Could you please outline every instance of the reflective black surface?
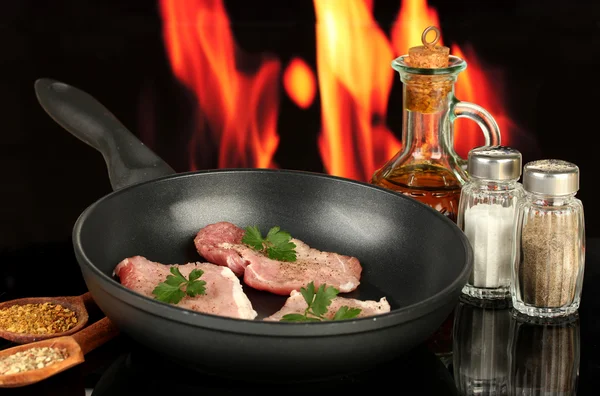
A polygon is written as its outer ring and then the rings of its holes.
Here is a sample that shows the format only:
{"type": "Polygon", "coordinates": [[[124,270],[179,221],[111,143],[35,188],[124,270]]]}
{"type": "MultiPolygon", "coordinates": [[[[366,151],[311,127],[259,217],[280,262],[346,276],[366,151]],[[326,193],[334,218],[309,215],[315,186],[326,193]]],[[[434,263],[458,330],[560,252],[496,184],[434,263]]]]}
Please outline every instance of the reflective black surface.
{"type": "MultiPolygon", "coordinates": [[[[190,147],[194,134],[195,98],[174,76],[165,51],[156,1],[120,1],[116,0],[62,1],[21,0],[2,3],[1,24],[3,87],[3,124],[0,161],[2,172],[0,215],[0,301],[29,296],[77,295],[86,291],[69,239],[73,224],[83,209],[111,190],[103,158],[72,137],[46,115],[35,98],[33,84],[38,77],[53,77],[92,91],[129,127],[177,171],[190,171],[190,147]]],[[[489,75],[501,85],[504,109],[512,122],[510,133],[517,138],[509,143],[524,153],[524,159],[559,158],[576,162],[582,169],[580,197],[586,206],[587,236],[599,236],[600,207],[594,206],[595,161],[600,135],[576,133],[591,130],[597,119],[576,114],[595,114],[600,79],[587,77],[600,66],[600,2],[578,0],[543,2],[538,0],[504,1],[427,1],[437,9],[445,43],[471,49],[489,75]]],[[[568,394],[575,372],[577,348],[579,355],[578,395],[596,395],[600,388],[599,321],[600,303],[600,239],[589,239],[583,297],[578,323],[551,328],[522,326],[509,316],[509,311],[458,305],[453,356],[444,356],[445,367],[425,346],[376,371],[328,383],[337,389],[345,382],[375,389],[390,383],[398,394],[458,394],[458,387],[478,386],[522,387],[529,377],[555,385],[549,394],[568,394]],[[454,386],[454,375],[461,380],[454,386]]],[[[123,335],[86,356],[86,362],[39,384],[15,390],[0,389],[0,394],[81,395],[97,387],[96,394],[131,394],[138,385],[141,394],[174,393],[178,386],[194,394],[219,386],[241,393],[249,384],[232,384],[179,370],[160,371],[169,363],[160,363],[151,375],[138,375],[148,368],[138,362],[153,364],[145,351],[123,335]]],[[[312,2],[247,2],[226,0],[233,36],[241,48],[255,55],[271,53],[281,62],[282,71],[296,55],[316,67],[314,12],[312,2]]],[[[299,110],[281,88],[278,129],[282,139],[274,159],[284,168],[323,171],[316,140],[321,116],[319,102],[306,111],[299,110]]],[[[390,97],[387,124],[398,138],[402,123],[401,83],[396,77],[390,97]]],[[[402,1],[376,0],[372,12],[387,33],[402,1]]],[[[201,169],[217,166],[217,145],[205,138],[195,165],[201,169]]],[[[427,345],[439,352],[453,347],[444,337],[451,329],[452,317],[438,341],[427,345]]],[[[523,389],[521,394],[537,394],[530,389],[523,389]]],[[[0,341],[0,349],[12,344],[0,341]]]]}
{"type": "MultiPolygon", "coordinates": [[[[582,303],[578,315],[556,323],[534,324],[513,316],[510,307],[477,305],[463,301],[459,302],[453,315],[453,356],[442,359],[433,353],[429,344],[421,346],[389,363],[368,371],[308,384],[273,384],[268,376],[251,383],[222,378],[214,373],[200,373],[159,358],[123,334],[87,355],[84,363],[45,381],[23,388],[0,390],[1,395],[86,395],[119,395],[199,394],[204,391],[215,391],[219,394],[241,394],[250,390],[277,393],[284,389],[315,389],[346,390],[369,386],[376,389],[389,384],[402,394],[463,395],[475,394],[514,395],[595,395],[600,384],[600,364],[598,339],[600,328],[598,317],[600,298],[597,289],[600,284],[600,239],[588,239],[582,303]]],[[[34,247],[18,251],[3,251],[0,256],[1,301],[27,296],[76,295],[86,291],[69,241],[59,244],[34,247]]],[[[6,341],[0,341],[1,349],[14,345],[6,341]]],[[[92,313],[92,321],[100,317],[101,313],[92,313]]]]}

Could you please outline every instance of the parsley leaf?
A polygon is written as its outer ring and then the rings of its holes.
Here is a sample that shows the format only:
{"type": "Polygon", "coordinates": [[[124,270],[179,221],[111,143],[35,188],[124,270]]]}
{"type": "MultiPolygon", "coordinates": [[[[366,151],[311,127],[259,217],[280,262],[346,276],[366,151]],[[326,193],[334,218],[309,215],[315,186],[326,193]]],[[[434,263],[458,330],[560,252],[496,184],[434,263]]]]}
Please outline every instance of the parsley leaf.
{"type": "Polygon", "coordinates": [[[289,233],[285,231],[281,231],[279,226],[275,226],[270,229],[267,234],[266,239],[275,245],[285,244],[287,242],[291,239],[291,237],[289,233]]]}
{"type": "Polygon", "coordinates": [[[203,275],[203,271],[199,269],[193,269],[190,273],[189,277],[189,281],[192,282],[196,280],[202,276],[203,275]]]}
{"type": "Polygon", "coordinates": [[[242,239],[242,243],[246,244],[256,250],[264,253],[271,259],[291,262],[296,261],[296,254],[295,250],[296,246],[291,240],[291,235],[287,232],[282,230],[277,226],[271,228],[268,232],[265,238],[263,238],[261,233],[257,226],[249,226],[245,228],[245,233],[242,239]]]}
{"type": "Polygon", "coordinates": [[[206,281],[201,281],[195,280],[201,277],[204,272],[201,270],[193,270],[190,274],[190,280],[186,286],[185,291],[189,297],[195,297],[199,294],[206,294],[206,281]],[[198,271],[199,273],[193,280],[191,275],[194,275],[194,271],[198,271]]]}
{"type": "Polygon", "coordinates": [[[339,291],[333,287],[327,287],[323,283],[318,289],[312,304],[311,308],[313,313],[317,316],[321,316],[327,313],[329,306],[331,302],[337,295],[339,291]]]}
{"type": "MultiPolygon", "coordinates": [[[[311,281],[307,286],[300,289],[300,292],[308,305],[303,314],[294,313],[284,315],[280,321],[289,322],[312,322],[325,320],[329,320],[324,316],[327,312],[332,300],[336,297],[339,292],[336,288],[323,284],[315,291],[314,282],[311,281]]],[[[350,308],[347,306],[342,306],[335,314],[332,320],[342,320],[356,318],[362,310],[358,308],[350,308]]]]}
{"type": "Polygon", "coordinates": [[[343,306],[339,308],[339,309],[336,313],[333,320],[342,320],[355,318],[361,311],[361,309],[357,308],[350,308],[347,306],[343,306]]]}
{"type": "Polygon", "coordinates": [[[306,302],[309,307],[311,306],[314,298],[315,292],[314,282],[310,282],[305,289],[304,287],[300,289],[300,292],[303,296],[306,302]]]}
{"type": "Polygon", "coordinates": [[[294,322],[318,322],[322,320],[318,318],[308,317],[304,314],[287,314],[283,316],[283,318],[279,321],[294,322]]]}
{"type": "Polygon", "coordinates": [[[173,266],[169,269],[171,274],[167,276],[165,281],[157,285],[152,292],[157,300],[168,303],[177,304],[187,295],[191,297],[205,294],[206,290],[205,291],[206,282],[202,280],[197,280],[205,273],[199,269],[191,270],[188,281],[182,274],[177,267],[173,266]],[[181,289],[185,286],[185,291],[181,289]]]}
{"type": "Polygon", "coordinates": [[[152,293],[157,297],[154,297],[160,301],[168,303],[176,304],[184,297],[186,293],[177,286],[173,286],[165,282],[160,284],[154,289],[152,293]]]}
{"type": "Polygon", "coordinates": [[[183,276],[177,267],[172,267],[171,266],[170,271],[172,275],[168,275],[166,279],[165,283],[172,286],[178,286],[182,283],[186,281],[185,277],[183,276]]]}
{"type": "Polygon", "coordinates": [[[252,247],[256,250],[263,250],[263,239],[260,230],[255,226],[250,226],[245,228],[245,233],[242,239],[242,243],[246,244],[252,247]]]}

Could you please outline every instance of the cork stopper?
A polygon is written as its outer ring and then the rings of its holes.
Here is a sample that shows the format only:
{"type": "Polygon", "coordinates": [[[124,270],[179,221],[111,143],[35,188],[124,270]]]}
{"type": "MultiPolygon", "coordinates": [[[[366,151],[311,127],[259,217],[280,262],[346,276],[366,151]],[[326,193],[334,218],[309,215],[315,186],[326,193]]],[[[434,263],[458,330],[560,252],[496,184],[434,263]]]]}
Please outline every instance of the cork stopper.
{"type": "MultiPolygon", "coordinates": [[[[406,85],[406,108],[411,111],[423,113],[432,113],[444,110],[444,107],[447,102],[448,95],[451,91],[454,83],[446,76],[427,75],[418,73],[413,75],[405,81],[406,85]]],[[[429,26],[423,32],[421,38],[423,45],[409,48],[409,53],[405,59],[406,64],[410,67],[425,69],[440,69],[449,67],[449,48],[444,46],[436,46],[440,38],[440,33],[439,29],[433,26],[429,26]],[[427,41],[427,34],[434,31],[435,35],[432,41],[427,41]]]]}
{"type": "Polygon", "coordinates": [[[444,46],[436,46],[441,36],[439,29],[433,26],[428,26],[423,32],[421,38],[423,45],[409,48],[407,62],[411,67],[420,68],[443,68],[448,67],[449,55],[449,48],[444,46]],[[429,42],[427,40],[427,36],[429,32],[434,32],[435,36],[433,40],[429,42]]]}

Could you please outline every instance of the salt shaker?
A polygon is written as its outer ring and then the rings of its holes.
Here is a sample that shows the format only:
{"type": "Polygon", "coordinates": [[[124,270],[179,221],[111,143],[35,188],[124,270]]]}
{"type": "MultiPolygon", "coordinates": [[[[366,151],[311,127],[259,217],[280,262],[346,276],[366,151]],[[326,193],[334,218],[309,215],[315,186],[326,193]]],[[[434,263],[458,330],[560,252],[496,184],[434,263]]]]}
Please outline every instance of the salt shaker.
{"type": "Polygon", "coordinates": [[[507,394],[509,367],[508,349],[512,317],[508,308],[509,300],[497,301],[477,299],[475,303],[462,298],[456,308],[453,331],[453,370],[455,383],[460,395],[498,396],[507,394]]]}
{"type": "Polygon", "coordinates": [[[566,161],[554,159],[545,159],[527,163],[523,170],[523,184],[525,191],[525,197],[519,206],[517,214],[516,241],[518,241],[513,252],[513,263],[511,291],[513,307],[519,313],[533,317],[547,318],[567,316],[576,312],[579,308],[584,271],[585,245],[584,215],[582,202],[575,196],[579,188],[579,168],[574,164],[566,161]]]}
{"type": "Polygon", "coordinates": [[[474,256],[474,263],[471,275],[462,292],[468,296],[480,299],[509,299],[510,289],[512,262],[512,252],[514,244],[515,216],[518,203],[524,196],[523,185],[518,181],[521,175],[522,154],[517,150],[503,146],[476,147],[469,152],[467,167],[470,179],[463,187],[460,198],[457,224],[463,231],[472,245],[474,256]]]}

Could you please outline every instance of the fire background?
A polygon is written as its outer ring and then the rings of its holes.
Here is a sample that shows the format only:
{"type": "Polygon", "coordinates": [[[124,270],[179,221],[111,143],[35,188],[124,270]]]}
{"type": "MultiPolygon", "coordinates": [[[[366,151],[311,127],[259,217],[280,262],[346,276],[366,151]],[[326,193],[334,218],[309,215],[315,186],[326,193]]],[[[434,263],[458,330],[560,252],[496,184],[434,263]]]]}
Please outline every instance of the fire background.
{"type": "MultiPolygon", "coordinates": [[[[469,65],[457,82],[457,97],[485,106],[502,126],[503,143],[521,150],[525,162],[540,158],[559,158],[577,163],[581,170],[579,198],[584,202],[587,236],[600,236],[600,210],[593,195],[597,178],[600,47],[600,1],[458,1],[344,0],[302,1],[182,0],[178,1],[60,0],[48,1],[22,0],[2,3],[0,67],[2,71],[0,168],[2,172],[0,250],[6,253],[42,246],[69,246],[73,224],[82,210],[111,190],[102,156],[63,130],[39,106],[32,87],[37,78],[50,77],[81,88],[96,97],[132,131],[179,172],[220,167],[264,166],[316,171],[363,179],[400,147],[402,119],[402,85],[389,63],[409,45],[416,45],[423,29],[434,22],[441,29],[443,43],[463,55],[469,65]],[[323,143],[323,116],[334,122],[327,132],[336,138],[323,143]],[[334,41],[337,50],[325,56],[318,48],[334,41]]],[[[463,155],[480,141],[477,127],[461,120],[457,125],[457,151],[463,155]]]]}

